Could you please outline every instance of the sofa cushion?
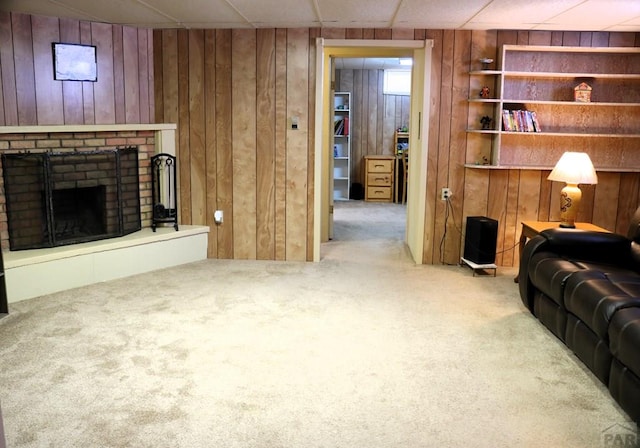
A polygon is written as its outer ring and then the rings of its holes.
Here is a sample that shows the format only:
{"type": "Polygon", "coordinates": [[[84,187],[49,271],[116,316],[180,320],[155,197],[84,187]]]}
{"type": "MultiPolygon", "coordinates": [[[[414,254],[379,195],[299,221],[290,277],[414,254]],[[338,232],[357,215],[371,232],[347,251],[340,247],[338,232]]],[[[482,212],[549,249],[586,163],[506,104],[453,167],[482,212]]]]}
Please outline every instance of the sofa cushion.
{"type": "Polygon", "coordinates": [[[610,276],[598,271],[586,270],[572,274],[566,281],[564,302],[567,311],[574,315],[602,339],[607,341],[610,321],[616,312],[621,309],[635,306],[640,307],[640,275],[633,278],[625,276],[623,282],[618,283],[611,282],[612,278],[621,277],[616,275],[610,276]]]}
{"type": "Polygon", "coordinates": [[[640,378],[636,375],[627,367],[623,365],[614,358],[613,360],[609,377],[609,390],[612,396],[620,406],[636,423],[640,423],[640,378]]]}
{"type": "Polygon", "coordinates": [[[572,315],[568,313],[567,318],[565,343],[575,354],[604,384],[608,384],[612,359],[612,355],[606,342],[592,331],[582,322],[572,315]]]}
{"type": "Polygon", "coordinates": [[[624,292],[630,296],[640,297],[640,273],[633,272],[629,271],[624,271],[614,271],[606,273],[607,278],[613,283],[620,289],[624,292]]]}
{"type": "Polygon", "coordinates": [[[537,253],[531,257],[529,264],[529,278],[532,284],[560,306],[564,308],[563,299],[565,282],[571,274],[584,269],[572,261],[561,257],[552,252],[543,251],[537,253]]]}
{"type": "Polygon", "coordinates": [[[565,309],[549,298],[539,290],[534,295],[532,312],[539,320],[543,324],[556,336],[561,340],[564,341],[566,331],[567,313],[565,309]]]}
{"type": "Polygon", "coordinates": [[[613,316],[609,330],[610,350],[613,355],[625,366],[629,368],[635,375],[640,376],[640,358],[639,354],[640,348],[640,308],[634,307],[620,310],[613,316]]]}
{"type": "Polygon", "coordinates": [[[588,261],[577,259],[571,261],[583,270],[591,270],[603,273],[611,278],[612,280],[617,279],[616,281],[623,281],[627,279],[632,281],[640,279],[640,272],[627,267],[623,265],[614,265],[592,261],[588,261]]]}

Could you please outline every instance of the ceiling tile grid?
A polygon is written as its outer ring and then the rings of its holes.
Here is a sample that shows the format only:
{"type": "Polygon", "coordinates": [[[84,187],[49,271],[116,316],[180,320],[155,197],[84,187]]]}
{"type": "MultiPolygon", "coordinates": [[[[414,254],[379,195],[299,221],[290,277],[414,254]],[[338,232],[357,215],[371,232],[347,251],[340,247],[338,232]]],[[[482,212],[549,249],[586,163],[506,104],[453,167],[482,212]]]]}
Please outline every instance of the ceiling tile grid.
{"type": "Polygon", "coordinates": [[[0,0],[0,11],[59,17],[152,28],[281,28],[315,27],[334,28],[394,28],[490,30],[495,29],[609,31],[640,31],[640,0],[249,0],[111,0],[107,1],[89,0],[0,0]]]}

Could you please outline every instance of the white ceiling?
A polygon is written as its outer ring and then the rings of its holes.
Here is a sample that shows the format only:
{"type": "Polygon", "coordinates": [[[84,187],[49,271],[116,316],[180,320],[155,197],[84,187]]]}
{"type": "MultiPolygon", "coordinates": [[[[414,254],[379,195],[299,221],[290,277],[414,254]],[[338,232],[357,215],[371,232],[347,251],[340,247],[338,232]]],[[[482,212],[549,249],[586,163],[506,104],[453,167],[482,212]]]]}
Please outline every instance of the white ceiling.
{"type": "Polygon", "coordinates": [[[303,27],[348,28],[487,29],[610,31],[640,31],[640,0],[100,0],[0,0],[0,11],[19,12],[31,14],[72,18],[81,20],[119,24],[150,28],[280,28],[303,27]]]}

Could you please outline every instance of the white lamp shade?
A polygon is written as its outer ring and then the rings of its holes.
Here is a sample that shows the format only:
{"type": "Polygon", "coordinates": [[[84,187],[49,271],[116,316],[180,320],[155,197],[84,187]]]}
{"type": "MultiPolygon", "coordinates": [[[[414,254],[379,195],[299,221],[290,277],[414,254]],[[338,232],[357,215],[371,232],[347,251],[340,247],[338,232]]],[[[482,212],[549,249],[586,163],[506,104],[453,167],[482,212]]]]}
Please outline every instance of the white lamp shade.
{"type": "Polygon", "coordinates": [[[554,181],[565,182],[569,184],[597,184],[597,174],[588,154],[580,152],[565,152],[559,160],[548,177],[549,180],[554,181]]]}

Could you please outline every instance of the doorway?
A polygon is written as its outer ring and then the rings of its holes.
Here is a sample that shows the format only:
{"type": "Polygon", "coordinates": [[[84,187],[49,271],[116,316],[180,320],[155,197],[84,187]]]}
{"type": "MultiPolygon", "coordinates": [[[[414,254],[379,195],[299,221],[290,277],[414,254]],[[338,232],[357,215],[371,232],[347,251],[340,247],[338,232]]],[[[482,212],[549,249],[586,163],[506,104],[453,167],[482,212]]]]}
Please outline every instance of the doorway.
{"type": "Polygon", "coordinates": [[[422,263],[424,240],[426,197],[426,174],[430,85],[429,79],[430,71],[432,41],[403,41],[327,40],[318,37],[316,56],[316,123],[315,150],[315,179],[317,179],[314,195],[314,213],[317,218],[314,222],[314,261],[321,261],[320,242],[328,240],[332,191],[330,183],[333,152],[330,138],[333,134],[333,123],[329,111],[329,103],[331,95],[331,59],[347,57],[412,58],[414,62],[412,69],[412,86],[410,122],[408,127],[414,131],[411,140],[410,165],[417,168],[409,171],[408,190],[412,192],[407,202],[406,234],[405,241],[413,259],[418,264],[422,263]]]}
{"type": "Polygon", "coordinates": [[[406,228],[406,189],[404,182],[404,155],[408,154],[412,58],[384,57],[336,57],[330,59],[332,86],[329,108],[334,122],[333,143],[334,155],[329,173],[332,195],[329,210],[329,240],[343,241],[354,238],[363,239],[369,237],[377,239],[386,238],[403,241],[406,228]],[[381,176],[375,187],[368,187],[365,156],[380,156],[393,158],[391,176],[381,176]],[[379,196],[375,201],[364,200],[374,189],[379,196]],[[378,226],[375,219],[394,224],[378,226]],[[356,228],[361,235],[353,235],[356,228]]]}

